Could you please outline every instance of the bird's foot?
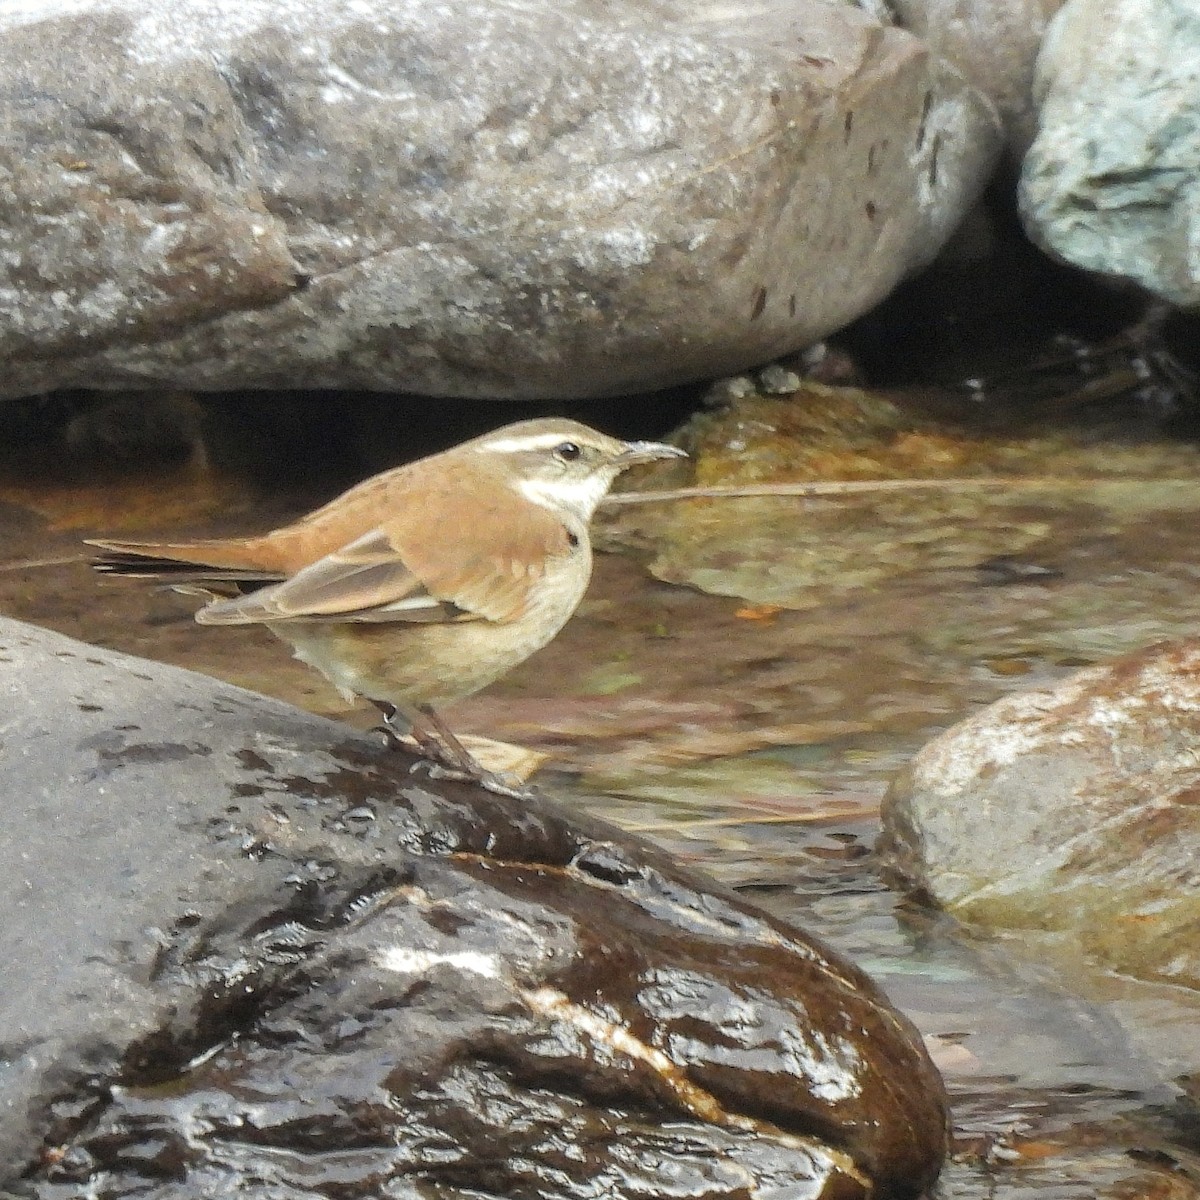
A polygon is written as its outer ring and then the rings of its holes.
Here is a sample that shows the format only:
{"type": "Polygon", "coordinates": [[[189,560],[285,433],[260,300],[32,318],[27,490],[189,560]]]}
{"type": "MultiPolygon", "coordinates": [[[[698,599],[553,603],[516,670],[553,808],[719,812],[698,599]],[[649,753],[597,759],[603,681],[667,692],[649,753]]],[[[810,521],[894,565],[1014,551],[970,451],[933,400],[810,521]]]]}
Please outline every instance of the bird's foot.
{"type": "Polygon", "coordinates": [[[476,781],[482,788],[495,794],[522,801],[530,801],[538,798],[538,792],[535,787],[523,784],[507,776],[491,771],[485,771],[482,777],[476,781]]]}
{"type": "Polygon", "coordinates": [[[418,711],[423,720],[416,720],[407,715],[403,716],[395,706],[385,702],[373,701],[383,715],[383,724],[375,728],[383,735],[387,749],[411,752],[415,741],[420,756],[410,769],[412,773],[422,772],[430,779],[473,783],[496,794],[527,801],[535,797],[535,791],[500,773],[489,770],[477,761],[462,743],[429,706],[420,706],[418,711]]]}
{"type": "Polygon", "coordinates": [[[472,766],[450,765],[423,757],[412,764],[410,773],[420,773],[432,780],[437,780],[472,783],[492,793],[519,800],[531,800],[537,797],[536,789],[525,787],[496,772],[490,771],[478,764],[472,766]]]}

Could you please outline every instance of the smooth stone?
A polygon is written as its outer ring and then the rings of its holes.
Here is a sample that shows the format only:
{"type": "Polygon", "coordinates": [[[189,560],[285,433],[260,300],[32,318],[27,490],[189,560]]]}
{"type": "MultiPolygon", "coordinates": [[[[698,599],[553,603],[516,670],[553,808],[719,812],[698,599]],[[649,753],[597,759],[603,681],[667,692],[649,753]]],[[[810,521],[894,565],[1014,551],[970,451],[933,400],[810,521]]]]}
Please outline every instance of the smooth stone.
{"type": "Polygon", "coordinates": [[[934,53],[948,60],[994,102],[1003,122],[1011,154],[1018,162],[1036,134],[1036,110],[1033,98],[1033,84],[1038,53],[1049,21],[1065,0],[889,0],[897,23],[925,41],[934,53]]]}
{"type": "Polygon", "coordinates": [[[523,803],[410,775],[411,760],[361,733],[196,674],[120,655],[10,620],[0,620],[0,745],[5,773],[6,835],[0,846],[0,952],[7,967],[0,993],[0,1190],[9,1196],[130,1195],[318,1197],[338,1188],[410,1196],[483,1183],[501,1193],[558,1196],[818,1197],[913,1196],[934,1178],[946,1149],[945,1092],[916,1032],[863,973],[819,943],[618,829],[538,800],[523,803]]]}
{"type": "Polygon", "coordinates": [[[991,101],[916,38],[835,0],[765,0],[761,3],[456,0],[443,6],[400,0],[52,0],[0,9],[0,72],[4,94],[0,205],[0,397],[64,387],[352,388],[477,397],[585,397],[652,389],[756,366],[810,344],[862,314],[938,252],[986,182],[1003,136],[991,101]]]}
{"type": "Polygon", "coordinates": [[[1200,132],[1200,12],[1193,0],[1069,0],[1053,21],[1038,59],[1036,91],[1039,130],[1022,167],[1020,198],[1023,221],[1031,237],[1047,251],[1076,266],[1108,276],[1130,280],[1172,304],[1191,308],[1200,302],[1200,177],[1195,169],[1200,132]]]}
{"type": "Polygon", "coordinates": [[[994,927],[1066,931],[1102,966],[1145,980],[1200,989],[1200,890],[1197,886],[1200,835],[1200,640],[1157,645],[1102,666],[1080,670],[1052,688],[1017,693],[999,700],[926,744],[894,781],[884,801],[882,846],[894,866],[913,886],[963,919],[994,927]]]}

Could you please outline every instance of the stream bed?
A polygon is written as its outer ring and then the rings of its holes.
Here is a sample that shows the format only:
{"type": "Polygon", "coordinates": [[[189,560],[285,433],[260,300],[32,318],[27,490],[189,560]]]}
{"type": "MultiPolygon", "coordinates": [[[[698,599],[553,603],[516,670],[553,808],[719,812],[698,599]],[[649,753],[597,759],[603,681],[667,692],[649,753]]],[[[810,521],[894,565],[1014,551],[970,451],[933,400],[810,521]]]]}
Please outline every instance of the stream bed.
{"type": "MultiPolygon", "coordinates": [[[[1024,1195],[1043,1197],[1200,1197],[1200,996],[1094,970],[1063,935],[969,930],[888,888],[874,850],[880,800],[893,773],[933,734],[1010,691],[1049,684],[1079,667],[1200,628],[1200,561],[1194,552],[1200,507],[1200,450],[1135,420],[1066,424],[1036,434],[933,430],[853,403],[813,432],[794,400],[757,398],[723,424],[707,416],[691,435],[712,478],[738,478],[721,456],[762,464],[765,447],[785,438],[826,446],[823,460],[804,464],[807,478],[945,477],[944,488],[881,497],[712,499],[616,508],[603,521],[594,583],[577,616],[554,643],[496,686],[445,713],[457,730],[514,742],[547,756],[536,781],[548,793],[647,836],[778,914],[825,938],[870,972],[921,1030],[952,1091],[957,1147],[939,1189],[945,1200],[1024,1195]],[[955,485],[1000,470],[1024,481],[1012,489],[955,485]]],[[[201,630],[192,622],[193,598],[91,575],[79,539],[91,535],[217,534],[265,529],[313,507],[348,482],[335,472],[293,471],[281,487],[244,455],[235,468],[197,451],[158,466],[55,451],[53,440],[9,450],[0,475],[0,611],[95,643],[188,667],[365,727],[372,714],[350,708],[262,629],[201,630]]]]}

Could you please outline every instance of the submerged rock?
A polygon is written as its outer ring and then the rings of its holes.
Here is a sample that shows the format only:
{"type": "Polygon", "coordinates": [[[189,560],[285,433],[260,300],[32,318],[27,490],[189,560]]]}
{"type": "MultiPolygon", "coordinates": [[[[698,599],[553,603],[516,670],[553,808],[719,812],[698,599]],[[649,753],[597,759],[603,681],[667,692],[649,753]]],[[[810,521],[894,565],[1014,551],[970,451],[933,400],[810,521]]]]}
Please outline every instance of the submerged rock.
{"type": "Polygon", "coordinates": [[[103,1195],[327,1196],[332,1193],[581,1196],[838,1197],[917,1194],[935,1176],[946,1148],[945,1093],[917,1035],[862,972],[802,934],[603,823],[410,775],[409,760],[337,725],[200,676],[112,653],[14,622],[0,621],[0,736],[8,801],[0,861],[0,949],[8,966],[0,990],[0,1037],[6,1047],[0,1141],[4,1194],[53,1198],[103,1186],[103,1195]]]}
{"type": "Polygon", "coordinates": [[[993,926],[1070,932],[1103,965],[1140,978],[1200,989],[1200,688],[1200,640],[1157,646],[1103,666],[1080,671],[1052,688],[1015,694],[1000,700],[927,744],[896,780],[883,803],[883,847],[900,873],[914,886],[962,918],[993,926]]]}
{"type": "MultiPolygon", "coordinates": [[[[1194,479],[1200,460],[1195,445],[1128,435],[1101,442],[1089,422],[1005,431],[938,419],[872,391],[805,382],[790,396],[769,395],[725,382],[712,388],[713,407],[694,416],[679,434],[691,458],[656,471],[662,483],[721,487],[796,486],[795,495],[717,496],[619,508],[604,524],[608,540],[646,550],[649,569],[659,579],[753,602],[800,610],[859,600],[868,588],[902,590],[921,577],[972,573],[1000,559],[1068,550],[1055,544],[1054,530],[1074,515],[1092,536],[1120,536],[1137,519],[1195,505],[1194,479]],[[801,494],[805,484],[839,481],[863,490],[811,497],[801,494]]],[[[1075,625],[1094,619],[1073,614],[1075,625]]]]}
{"type": "Polygon", "coordinates": [[[0,396],[67,386],[112,387],[169,382],[192,388],[358,388],[483,397],[579,397],[655,388],[753,365],[807,345],[860,315],[936,254],[984,185],[1001,143],[991,101],[915,37],[874,21],[853,5],[822,0],[720,3],[468,0],[433,6],[413,0],[61,0],[0,10],[0,64],[6,134],[0,153],[0,350],[6,365],[0,396]]]}

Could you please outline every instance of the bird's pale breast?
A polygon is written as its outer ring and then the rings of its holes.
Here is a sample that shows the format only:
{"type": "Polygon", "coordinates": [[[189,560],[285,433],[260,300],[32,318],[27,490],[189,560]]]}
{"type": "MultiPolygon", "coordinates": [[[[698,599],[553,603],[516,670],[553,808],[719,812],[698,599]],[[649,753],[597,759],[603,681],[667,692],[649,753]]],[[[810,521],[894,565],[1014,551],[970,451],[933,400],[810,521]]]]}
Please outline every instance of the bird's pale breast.
{"type": "Polygon", "coordinates": [[[403,709],[419,704],[437,707],[468,696],[495,681],[552,640],[577,607],[587,589],[591,568],[590,548],[583,542],[571,555],[547,560],[545,574],[528,609],[512,621],[473,620],[456,623],[387,622],[377,623],[288,621],[268,625],[275,634],[292,645],[298,658],[322,672],[343,694],[392,703],[403,709]]]}

